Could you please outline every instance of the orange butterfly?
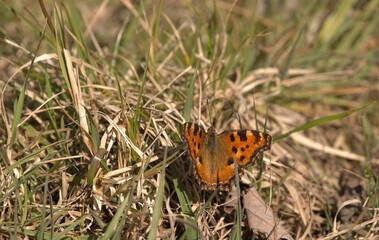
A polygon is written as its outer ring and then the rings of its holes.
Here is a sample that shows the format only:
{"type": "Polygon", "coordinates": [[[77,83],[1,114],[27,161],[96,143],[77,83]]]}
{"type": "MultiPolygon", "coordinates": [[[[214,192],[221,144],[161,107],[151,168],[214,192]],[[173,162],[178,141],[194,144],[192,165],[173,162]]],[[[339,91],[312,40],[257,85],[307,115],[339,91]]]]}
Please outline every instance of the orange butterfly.
{"type": "Polygon", "coordinates": [[[241,169],[249,164],[254,162],[260,155],[264,151],[270,149],[272,137],[267,133],[261,131],[249,130],[232,130],[217,134],[214,128],[210,127],[207,132],[199,125],[192,123],[185,123],[182,132],[182,139],[186,144],[187,150],[189,157],[193,162],[196,177],[203,190],[216,190],[218,186],[220,190],[229,191],[231,183],[234,183],[235,169],[234,160],[235,158],[239,168],[238,171],[240,174],[241,169]]]}

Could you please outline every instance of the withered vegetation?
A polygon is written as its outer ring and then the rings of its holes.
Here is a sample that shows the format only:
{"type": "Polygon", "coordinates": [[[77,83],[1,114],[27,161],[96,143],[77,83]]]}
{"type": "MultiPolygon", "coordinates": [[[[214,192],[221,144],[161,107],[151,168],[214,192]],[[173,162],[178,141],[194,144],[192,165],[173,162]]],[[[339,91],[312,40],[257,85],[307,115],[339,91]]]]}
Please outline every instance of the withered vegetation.
{"type": "Polygon", "coordinates": [[[1,3],[0,117],[0,239],[54,238],[77,237],[108,239],[119,235],[125,239],[240,239],[265,238],[278,239],[280,234],[287,239],[377,239],[379,230],[378,222],[379,116],[379,62],[378,1],[326,1],[322,2],[290,1],[110,1],[42,1],[37,2],[11,1],[1,3]],[[239,190],[232,197],[224,192],[201,191],[193,175],[191,163],[185,158],[180,135],[184,121],[191,121],[214,127],[219,131],[231,129],[256,129],[268,131],[273,137],[272,147],[254,166],[247,168],[237,182],[239,190]]]}

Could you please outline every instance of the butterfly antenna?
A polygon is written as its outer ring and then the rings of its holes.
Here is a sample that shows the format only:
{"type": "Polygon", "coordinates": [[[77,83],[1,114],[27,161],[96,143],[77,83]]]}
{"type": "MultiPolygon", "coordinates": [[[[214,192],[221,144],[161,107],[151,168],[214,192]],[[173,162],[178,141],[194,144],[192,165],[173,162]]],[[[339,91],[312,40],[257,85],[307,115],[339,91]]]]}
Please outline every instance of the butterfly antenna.
{"type": "Polygon", "coordinates": [[[265,120],[264,125],[264,130],[266,133],[267,128],[268,116],[268,105],[266,108],[265,120]]]}
{"type": "Polygon", "coordinates": [[[242,129],[242,126],[241,117],[238,111],[236,111],[233,107],[229,101],[228,104],[229,106],[232,111],[233,115],[235,115],[239,123],[240,129],[242,129]]]}
{"type": "Polygon", "coordinates": [[[233,108],[234,113],[235,113],[240,126],[240,129],[242,129],[242,126],[241,117],[238,111],[235,111],[233,108]]]}
{"type": "Polygon", "coordinates": [[[211,113],[209,99],[207,98],[206,100],[207,104],[207,108],[209,119],[212,123],[211,126],[213,126],[214,128],[215,124],[215,119],[212,119],[212,115],[211,113]]]}
{"type": "Polygon", "coordinates": [[[198,80],[199,84],[199,91],[198,110],[197,121],[199,125],[201,121],[201,116],[202,110],[201,105],[202,107],[202,95],[203,97],[202,90],[202,84],[198,71],[196,71],[196,76],[198,80]]]}
{"type": "Polygon", "coordinates": [[[255,96],[255,91],[254,89],[253,98],[253,107],[254,117],[256,125],[256,129],[258,129],[257,113],[256,111],[255,96]]]}

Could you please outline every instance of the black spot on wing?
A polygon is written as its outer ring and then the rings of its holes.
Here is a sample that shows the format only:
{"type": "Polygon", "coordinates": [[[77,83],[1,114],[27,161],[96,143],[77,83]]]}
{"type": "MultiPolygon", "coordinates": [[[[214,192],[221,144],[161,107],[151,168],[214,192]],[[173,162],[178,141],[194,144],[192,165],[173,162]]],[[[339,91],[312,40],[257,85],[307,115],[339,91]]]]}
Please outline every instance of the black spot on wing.
{"type": "Polygon", "coordinates": [[[198,160],[202,165],[203,161],[203,160],[201,156],[200,157],[199,155],[198,160]]]}
{"type": "Polygon", "coordinates": [[[232,142],[236,141],[235,140],[235,137],[233,132],[230,136],[231,143],[232,142]]]}
{"type": "Polygon", "coordinates": [[[187,123],[186,127],[187,129],[187,134],[190,135],[191,133],[191,129],[192,123],[187,123]]]}
{"type": "Polygon", "coordinates": [[[193,134],[196,136],[199,130],[199,126],[196,124],[194,124],[194,129],[193,134]]]}
{"type": "Polygon", "coordinates": [[[240,141],[247,141],[247,137],[246,132],[245,130],[239,130],[237,133],[240,138],[240,141]]]}
{"type": "Polygon", "coordinates": [[[242,155],[240,158],[240,161],[243,162],[243,161],[245,158],[246,157],[242,155]]]}
{"type": "Polygon", "coordinates": [[[236,154],[238,150],[234,145],[232,148],[232,152],[235,154],[236,154]]]}
{"type": "Polygon", "coordinates": [[[245,148],[242,147],[241,150],[243,153],[245,150],[245,148]]]}
{"type": "Polygon", "coordinates": [[[230,165],[234,164],[234,159],[233,158],[229,158],[227,161],[228,165],[230,165]]]}

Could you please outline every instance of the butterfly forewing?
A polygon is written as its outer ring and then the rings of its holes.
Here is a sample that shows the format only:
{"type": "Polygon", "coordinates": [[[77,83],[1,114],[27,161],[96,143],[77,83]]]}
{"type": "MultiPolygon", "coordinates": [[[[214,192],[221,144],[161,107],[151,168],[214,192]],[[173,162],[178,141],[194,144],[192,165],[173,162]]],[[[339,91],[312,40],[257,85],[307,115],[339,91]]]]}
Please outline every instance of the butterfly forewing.
{"type": "Polygon", "coordinates": [[[242,167],[252,162],[258,157],[260,153],[266,150],[270,149],[271,143],[271,136],[267,133],[261,131],[249,130],[238,130],[234,131],[227,131],[220,134],[219,138],[223,146],[228,154],[228,164],[234,164],[234,156],[239,166],[240,165],[242,167]]]}
{"type": "Polygon", "coordinates": [[[199,156],[204,146],[204,142],[206,135],[206,133],[204,129],[200,126],[196,124],[190,123],[184,123],[184,128],[182,132],[182,140],[187,143],[188,152],[193,161],[197,161],[196,160],[199,156]]]}

